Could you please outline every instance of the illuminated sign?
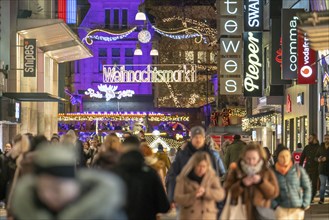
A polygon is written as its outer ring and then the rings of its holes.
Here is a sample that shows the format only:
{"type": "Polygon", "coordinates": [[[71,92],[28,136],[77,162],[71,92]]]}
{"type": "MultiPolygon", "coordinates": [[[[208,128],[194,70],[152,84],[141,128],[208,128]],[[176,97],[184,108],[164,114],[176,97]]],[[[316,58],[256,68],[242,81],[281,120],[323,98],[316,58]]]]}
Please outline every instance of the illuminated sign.
{"type": "Polygon", "coordinates": [[[292,112],[292,107],[291,96],[288,94],[286,98],[286,112],[288,113],[292,112]]]}
{"type": "Polygon", "coordinates": [[[36,75],[36,39],[24,39],[24,77],[35,77],[36,75]]]}
{"type": "Polygon", "coordinates": [[[197,69],[196,65],[184,64],[170,64],[166,65],[128,65],[134,69],[138,68],[138,70],[126,70],[126,66],[122,65],[103,65],[103,82],[106,83],[181,83],[196,82],[197,78],[197,69]]]}
{"type": "Polygon", "coordinates": [[[263,92],[262,77],[263,72],[262,55],[262,32],[244,32],[244,58],[245,62],[244,71],[244,96],[255,97],[261,97],[263,92]]]}
{"type": "Polygon", "coordinates": [[[115,98],[120,99],[123,97],[131,97],[136,93],[132,90],[127,90],[117,91],[118,87],[119,86],[103,85],[104,84],[98,85],[98,91],[93,90],[95,89],[89,88],[86,92],[85,90],[85,95],[87,95],[92,98],[98,98],[100,99],[104,97],[106,98],[106,101],[110,101],[110,100],[115,98]],[[102,94],[105,93],[105,95],[102,94]]]}
{"type": "Polygon", "coordinates": [[[297,104],[302,105],[304,104],[304,93],[302,92],[303,93],[298,93],[297,98],[297,104]]]}
{"type": "Polygon", "coordinates": [[[263,31],[263,0],[245,0],[244,3],[245,12],[244,13],[244,23],[245,31],[263,31]]]}
{"type": "Polygon", "coordinates": [[[304,34],[299,34],[298,39],[298,78],[297,83],[300,84],[315,84],[317,75],[316,70],[316,65],[314,65],[316,61],[316,52],[310,48],[310,42],[308,38],[306,37],[306,33],[304,34]]]}
{"type": "Polygon", "coordinates": [[[298,17],[296,16],[297,12],[300,12],[304,10],[298,9],[283,9],[282,12],[282,20],[281,18],[282,26],[281,24],[282,30],[282,79],[293,79],[297,78],[297,33],[298,17]]]}
{"type": "Polygon", "coordinates": [[[243,13],[243,0],[220,0],[219,3],[220,17],[220,30],[219,32],[221,36],[219,37],[220,41],[220,81],[220,95],[238,95],[242,94],[242,80],[240,76],[242,75],[242,61],[241,57],[243,52],[242,50],[243,44],[241,36],[243,29],[242,15],[243,13]]]}
{"type": "Polygon", "coordinates": [[[58,18],[64,20],[66,23],[71,24],[76,24],[77,22],[77,0],[58,0],[58,8],[57,6],[58,14],[58,18]]]}

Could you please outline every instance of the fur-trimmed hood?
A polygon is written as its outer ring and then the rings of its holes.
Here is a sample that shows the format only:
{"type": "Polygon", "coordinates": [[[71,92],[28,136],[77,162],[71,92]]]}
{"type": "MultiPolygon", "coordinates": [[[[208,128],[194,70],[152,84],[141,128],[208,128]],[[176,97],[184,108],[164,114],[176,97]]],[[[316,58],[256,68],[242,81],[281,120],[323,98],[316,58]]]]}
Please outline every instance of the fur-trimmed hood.
{"type": "MultiPolygon", "coordinates": [[[[122,186],[124,185],[119,178],[114,175],[108,173],[104,174],[100,172],[87,170],[80,170],[77,175],[78,182],[81,184],[82,189],[82,193],[77,201],[72,204],[58,213],[55,219],[62,220],[66,219],[69,220],[83,220],[81,219],[89,220],[100,219],[98,220],[107,219],[127,219],[120,212],[121,208],[124,204],[125,196],[125,190],[122,186]],[[84,191],[87,187],[89,189],[84,191]]],[[[32,220],[30,219],[39,220],[52,220],[54,217],[49,210],[38,206],[35,201],[35,197],[36,177],[32,175],[25,175],[18,183],[14,193],[12,205],[12,212],[14,216],[21,220],[32,220]]]]}

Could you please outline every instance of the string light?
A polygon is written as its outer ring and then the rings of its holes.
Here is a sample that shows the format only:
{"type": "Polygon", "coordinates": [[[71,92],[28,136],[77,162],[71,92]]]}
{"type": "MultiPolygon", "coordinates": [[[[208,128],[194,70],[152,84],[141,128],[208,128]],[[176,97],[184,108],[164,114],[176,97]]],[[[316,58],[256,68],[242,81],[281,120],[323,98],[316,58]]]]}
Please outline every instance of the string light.
{"type": "Polygon", "coordinates": [[[248,131],[255,127],[266,126],[267,123],[277,124],[277,118],[279,115],[278,113],[275,113],[264,116],[256,117],[254,117],[246,118],[242,120],[242,130],[244,131],[248,131]]]}
{"type": "Polygon", "coordinates": [[[100,29],[96,29],[89,32],[83,40],[84,42],[85,40],[86,44],[91,45],[93,44],[93,39],[98,40],[106,41],[109,42],[123,39],[129,35],[137,29],[137,27],[133,27],[133,28],[127,31],[123,32],[114,32],[106,30],[100,29]],[[98,32],[105,33],[110,35],[114,35],[116,37],[106,37],[97,35],[93,35],[98,32]]]}
{"type": "Polygon", "coordinates": [[[195,43],[199,44],[200,43],[204,40],[202,33],[198,30],[194,28],[185,28],[180,30],[174,31],[165,31],[158,28],[154,26],[151,27],[158,33],[162,35],[173,39],[177,39],[181,40],[182,39],[186,39],[195,38],[195,43]],[[195,32],[197,33],[181,35],[176,35],[183,32],[187,32],[190,31],[195,32]]]}

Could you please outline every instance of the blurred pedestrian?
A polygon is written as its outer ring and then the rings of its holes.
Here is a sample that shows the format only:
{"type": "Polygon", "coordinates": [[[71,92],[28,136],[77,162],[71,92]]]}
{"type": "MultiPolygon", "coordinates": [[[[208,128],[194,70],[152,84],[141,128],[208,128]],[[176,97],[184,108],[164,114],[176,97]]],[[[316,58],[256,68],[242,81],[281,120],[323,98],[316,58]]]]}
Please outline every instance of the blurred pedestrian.
{"type": "Polygon", "coordinates": [[[34,162],[35,169],[33,174],[26,175],[20,179],[15,190],[11,207],[14,219],[25,220],[78,219],[92,220],[97,219],[101,220],[114,219],[126,219],[122,209],[125,192],[121,180],[114,175],[109,173],[105,174],[94,171],[86,170],[82,170],[76,171],[76,152],[71,148],[61,145],[55,147],[49,146],[42,147],[37,150],[34,162]]]}
{"type": "Polygon", "coordinates": [[[328,182],[329,172],[329,134],[326,134],[324,137],[324,144],[323,142],[317,152],[316,157],[318,161],[319,165],[319,170],[320,188],[320,197],[319,204],[324,204],[324,200],[325,196],[326,186],[328,182]]]}
{"type": "Polygon", "coordinates": [[[177,151],[174,147],[171,147],[169,151],[169,156],[168,156],[170,160],[171,163],[173,163],[175,159],[177,151]]]}
{"type": "Polygon", "coordinates": [[[131,136],[126,138],[123,143],[124,147],[124,154],[121,156],[117,165],[113,170],[116,173],[123,179],[127,187],[127,196],[125,209],[129,220],[156,220],[156,215],[159,213],[165,213],[169,210],[170,206],[160,179],[156,171],[145,164],[144,158],[139,149],[140,142],[136,136],[131,136]]]}
{"type": "Polygon", "coordinates": [[[55,144],[59,143],[60,139],[59,135],[55,133],[54,133],[51,138],[50,141],[50,142],[55,144]]]}
{"type": "Polygon", "coordinates": [[[159,143],[158,146],[158,150],[156,154],[155,155],[158,160],[162,161],[165,166],[164,165],[163,170],[164,176],[166,176],[169,169],[170,169],[171,163],[169,158],[167,152],[164,152],[164,148],[162,144],[159,143]]]}
{"type": "Polygon", "coordinates": [[[275,172],[279,185],[280,190],[279,192],[279,196],[272,201],[272,207],[276,209],[276,219],[281,220],[303,220],[304,216],[305,210],[309,208],[311,200],[311,183],[309,178],[305,170],[301,167],[297,165],[294,165],[291,154],[288,148],[283,148],[278,153],[278,161],[275,165],[275,172]]]}
{"type": "Polygon", "coordinates": [[[195,152],[177,178],[177,182],[175,188],[174,199],[180,208],[179,219],[183,220],[188,219],[196,219],[201,220],[216,219],[218,210],[217,211],[216,202],[223,200],[225,196],[225,192],[221,186],[219,178],[214,170],[208,152],[195,152]]]}
{"type": "Polygon", "coordinates": [[[298,142],[296,150],[294,151],[292,155],[293,157],[294,162],[295,164],[299,164],[302,152],[303,152],[302,145],[303,144],[299,143],[298,142]]]}
{"type": "MultiPolygon", "coordinates": [[[[7,192],[8,174],[8,163],[11,159],[10,160],[9,154],[12,149],[12,144],[9,142],[5,144],[3,155],[2,153],[0,156],[0,201],[4,201],[6,197],[7,192]]],[[[14,174],[14,171],[13,172],[14,174]]]]}
{"type": "Polygon", "coordinates": [[[264,150],[266,154],[266,162],[268,167],[273,167],[274,165],[274,161],[271,153],[268,147],[264,147],[264,150]]]}
{"type": "MultiPolygon", "coordinates": [[[[250,142],[244,149],[238,161],[231,164],[229,170],[224,186],[228,194],[230,194],[231,200],[226,202],[225,207],[223,211],[223,215],[227,213],[225,209],[232,204],[238,204],[238,198],[241,198],[245,208],[245,210],[238,210],[242,213],[245,213],[244,219],[253,220],[257,217],[262,214],[262,210],[268,210],[271,205],[271,200],[277,197],[279,193],[279,187],[275,175],[272,170],[267,167],[266,162],[262,148],[256,143],[250,142]]],[[[222,220],[228,217],[232,219],[232,215],[237,213],[229,213],[229,216],[220,216],[222,220]]],[[[274,215],[273,210],[272,213],[274,215]]]]}
{"type": "Polygon", "coordinates": [[[300,165],[304,165],[304,161],[305,162],[305,166],[304,167],[311,180],[312,184],[312,203],[317,192],[318,187],[319,175],[318,168],[319,164],[316,158],[316,154],[318,150],[320,147],[318,139],[316,134],[311,134],[309,137],[309,143],[304,149],[301,155],[300,161],[300,165]]]}
{"type": "Polygon", "coordinates": [[[239,160],[241,152],[243,152],[245,147],[246,147],[246,143],[242,141],[241,140],[241,136],[239,135],[235,135],[232,144],[228,146],[226,151],[225,158],[225,165],[227,168],[229,167],[231,163],[236,162],[239,160]]]}
{"type": "Polygon", "coordinates": [[[170,202],[174,205],[174,192],[176,181],[176,177],[179,175],[183,168],[189,160],[193,155],[195,153],[201,151],[207,152],[209,155],[211,159],[211,163],[214,169],[216,169],[216,160],[212,153],[210,147],[206,144],[205,140],[206,141],[205,137],[206,137],[204,128],[200,126],[196,126],[192,128],[191,129],[191,142],[187,142],[185,147],[180,151],[177,154],[175,160],[172,164],[168,173],[166,177],[166,186],[168,197],[170,202]]]}
{"type": "Polygon", "coordinates": [[[275,164],[278,160],[278,151],[279,153],[282,149],[286,148],[283,144],[279,143],[277,146],[275,151],[273,155],[274,162],[275,164]]]}

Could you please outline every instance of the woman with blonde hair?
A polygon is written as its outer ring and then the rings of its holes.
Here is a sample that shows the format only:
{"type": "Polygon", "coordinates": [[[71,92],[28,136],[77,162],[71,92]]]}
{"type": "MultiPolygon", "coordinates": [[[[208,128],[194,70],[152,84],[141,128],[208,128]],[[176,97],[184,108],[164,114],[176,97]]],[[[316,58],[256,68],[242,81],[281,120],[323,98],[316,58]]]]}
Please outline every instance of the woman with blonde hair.
{"type": "Polygon", "coordinates": [[[279,194],[279,186],[275,175],[273,171],[267,167],[265,153],[262,147],[257,143],[251,142],[246,146],[237,163],[232,163],[224,185],[226,192],[228,192],[230,199],[227,199],[221,218],[222,219],[231,219],[238,218],[237,213],[232,212],[233,208],[227,208],[232,211],[225,211],[226,207],[230,207],[231,203],[239,204],[239,201],[242,201],[241,207],[245,210],[239,210],[244,214],[243,218],[249,220],[260,219],[264,219],[264,212],[268,218],[274,218],[274,211],[270,209],[272,199],[276,198],[279,194]]]}
{"type": "Polygon", "coordinates": [[[207,152],[196,152],[190,159],[177,178],[174,195],[174,200],[180,208],[179,219],[184,219],[213,220],[217,219],[218,210],[215,203],[223,200],[225,196],[225,192],[221,186],[219,177],[216,174],[212,167],[212,164],[209,156],[207,152]]]}

